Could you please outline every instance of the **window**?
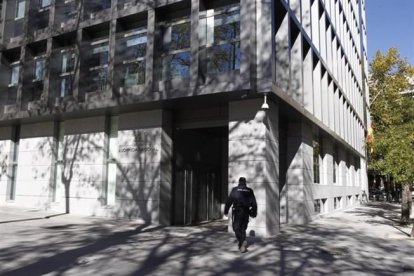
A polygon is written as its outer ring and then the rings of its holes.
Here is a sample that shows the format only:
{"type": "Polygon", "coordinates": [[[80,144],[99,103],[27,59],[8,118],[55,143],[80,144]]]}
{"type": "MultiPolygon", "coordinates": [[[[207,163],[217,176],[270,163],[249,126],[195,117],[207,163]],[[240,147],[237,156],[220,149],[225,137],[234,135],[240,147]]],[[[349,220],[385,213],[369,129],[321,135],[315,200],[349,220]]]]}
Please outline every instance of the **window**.
{"type": "Polygon", "coordinates": [[[89,86],[89,91],[102,91],[106,90],[107,83],[108,79],[108,72],[109,52],[108,39],[104,39],[96,42],[91,43],[92,48],[91,57],[89,60],[89,64],[90,78],[92,81],[89,86]]]}
{"type": "Polygon", "coordinates": [[[75,60],[75,54],[71,52],[66,52],[62,54],[62,72],[60,73],[68,73],[73,71],[74,70],[75,60]]]}
{"type": "Polygon", "coordinates": [[[125,60],[129,60],[134,59],[141,58],[145,57],[146,53],[147,39],[147,34],[145,33],[141,33],[143,34],[139,34],[131,36],[127,38],[125,44],[126,44],[125,51],[126,51],[125,56],[125,60]]]}
{"type": "Polygon", "coordinates": [[[182,78],[188,76],[189,76],[190,66],[190,61],[191,63],[190,56],[190,52],[180,52],[182,53],[178,53],[167,56],[163,61],[163,76],[165,76],[165,78],[182,78]]]}
{"type": "Polygon", "coordinates": [[[66,77],[61,80],[60,97],[65,97],[69,95],[71,95],[72,89],[72,80],[71,76],[67,77],[66,77]]]}
{"type": "Polygon", "coordinates": [[[189,18],[185,17],[186,18],[181,18],[171,22],[161,24],[160,28],[163,30],[163,50],[164,52],[162,58],[162,78],[165,79],[184,78],[188,77],[190,73],[191,53],[190,44],[191,46],[191,31],[190,33],[191,26],[189,18]]]}
{"type": "Polygon", "coordinates": [[[19,81],[20,70],[21,66],[19,65],[13,65],[11,68],[11,72],[10,85],[8,86],[17,86],[19,81]]]}
{"type": "Polygon", "coordinates": [[[20,19],[24,17],[25,13],[25,4],[26,4],[25,0],[17,0],[16,10],[15,19],[20,19]]]}
{"type": "Polygon", "coordinates": [[[90,66],[93,67],[105,65],[107,65],[109,60],[109,47],[107,42],[103,42],[105,43],[99,44],[94,46],[92,52],[92,57],[90,61],[91,62],[90,66]]]}
{"type": "Polygon", "coordinates": [[[44,80],[45,74],[45,59],[37,59],[35,62],[35,67],[34,80],[39,81],[44,80]]]}
{"type": "Polygon", "coordinates": [[[191,26],[189,21],[184,23],[177,24],[167,27],[166,31],[164,34],[164,46],[167,51],[181,50],[182,49],[190,48],[190,40],[191,42],[190,30],[191,26]]]}
{"type": "Polygon", "coordinates": [[[125,67],[124,81],[124,85],[125,87],[129,87],[134,85],[143,84],[145,81],[145,61],[140,61],[142,62],[137,62],[129,64],[125,67]]]}
{"type": "Polygon", "coordinates": [[[147,33],[145,27],[140,27],[131,29],[118,38],[116,49],[117,49],[115,67],[115,72],[120,72],[121,74],[120,84],[126,87],[131,87],[135,85],[140,85],[145,83],[146,60],[145,59],[147,51],[147,33]]]}
{"type": "Polygon", "coordinates": [[[320,144],[318,140],[318,138],[314,138],[313,145],[313,169],[314,183],[320,183],[320,164],[319,160],[320,154],[320,144]]]}
{"type": "Polygon", "coordinates": [[[40,0],[40,7],[43,8],[50,6],[50,2],[52,1],[49,0],[40,0]]]}
{"type": "Polygon", "coordinates": [[[217,74],[228,71],[240,69],[240,4],[234,4],[213,10],[208,10],[201,14],[200,19],[200,25],[199,34],[201,47],[206,49],[201,55],[202,60],[201,63],[207,66],[205,69],[208,74],[217,74]]]}
{"type": "Polygon", "coordinates": [[[90,87],[91,88],[90,91],[102,91],[106,90],[108,77],[108,69],[106,66],[105,68],[101,68],[91,71],[91,78],[93,81],[90,87]]]}

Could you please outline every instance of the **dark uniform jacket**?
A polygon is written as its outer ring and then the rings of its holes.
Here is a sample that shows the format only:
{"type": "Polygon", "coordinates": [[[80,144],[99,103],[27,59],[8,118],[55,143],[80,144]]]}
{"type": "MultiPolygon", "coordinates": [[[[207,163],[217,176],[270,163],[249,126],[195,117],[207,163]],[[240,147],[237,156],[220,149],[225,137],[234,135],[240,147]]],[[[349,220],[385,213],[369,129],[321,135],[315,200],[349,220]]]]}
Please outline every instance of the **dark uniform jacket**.
{"type": "Polygon", "coordinates": [[[233,188],[229,196],[225,205],[224,214],[227,215],[230,207],[231,206],[233,205],[233,210],[235,210],[239,209],[249,212],[250,217],[255,217],[257,213],[257,205],[255,197],[252,189],[247,187],[246,185],[239,184],[238,186],[233,188]]]}

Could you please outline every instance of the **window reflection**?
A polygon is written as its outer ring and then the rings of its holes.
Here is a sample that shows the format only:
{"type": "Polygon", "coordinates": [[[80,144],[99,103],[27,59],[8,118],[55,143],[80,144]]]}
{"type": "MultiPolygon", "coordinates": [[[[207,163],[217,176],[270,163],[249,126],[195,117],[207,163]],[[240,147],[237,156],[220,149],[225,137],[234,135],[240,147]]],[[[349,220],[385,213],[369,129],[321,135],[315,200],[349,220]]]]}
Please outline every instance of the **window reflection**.
{"type": "Polygon", "coordinates": [[[130,87],[136,85],[143,84],[145,81],[145,61],[141,61],[134,63],[130,64],[125,67],[124,78],[124,86],[126,87],[130,87]]]}
{"type": "Polygon", "coordinates": [[[106,41],[106,43],[94,46],[94,47],[92,50],[92,55],[90,59],[89,60],[89,65],[92,67],[100,66],[108,64],[109,58],[109,47],[106,41]]]}
{"type": "Polygon", "coordinates": [[[50,2],[52,1],[49,0],[40,0],[40,7],[43,8],[50,6],[50,2]]]}
{"type": "Polygon", "coordinates": [[[170,22],[166,22],[159,24],[162,31],[163,47],[163,52],[161,57],[162,75],[162,79],[168,79],[185,78],[189,76],[190,72],[191,53],[190,49],[191,45],[191,26],[189,17],[183,17],[170,22]]]}
{"type": "Polygon", "coordinates": [[[62,54],[62,72],[60,73],[66,73],[71,72],[74,70],[75,60],[75,54],[71,52],[67,52],[62,54]]]}
{"type": "Polygon", "coordinates": [[[190,47],[190,43],[191,39],[190,34],[190,27],[191,27],[189,22],[185,22],[187,23],[178,24],[167,28],[167,30],[165,40],[166,43],[164,44],[165,48],[169,51],[178,50],[188,48],[190,47]]]}
{"type": "Polygon", "coordinates": [[[92,82],[89,87],[89,91],[102,91],[106,90],[108,77],[108,69],[106,66],[105,68],[101,68],[91,71],[90,77],[92,80],[92,82]]]}
{"type": "Polygon", "coordinates": [[[240,42],[235,43],[224,44],[212,46],[208,50],[208,72],[213,73],[219,73],[234,70],[240,69],[240,42]]]}
{"type": "Polygon", "coordinates": [[[180,52],[182,53],[173,54],[168,56],[164,58],[163,63],[164,61],[163,68],[163,78],[165,79],[178,78],[182,78],[188,76],[189,76],[190,66],[190,62],[191,62],[190,58],[191,56],[190,52],[180,52]]]}
{"type": "Polygon", "coordinates": [[[37,59],[35,62],[35,70],[34,79],[38,81],[40,81],[44,79],[45,73],[45,60],[43,59],[37,59]]]}
{"type": "Polygon", "coordinates": [[[10,86],[15,86],[17,85],[19,80],[20,70],[21,66],[19,65],[13,65],[11,69],[11,73],[10,86]]]}
{"type": "Polygon", "coordinates": [[[132,87],[136,85],[141,85],[145,83],[146,60],[145,59],[147,51],[147,33],[145,27],[139,27],[128,30],[117,38],[117,46],[115,71],[115,75],[120,85],[124,87],[132,87]]]}
{"type": "Polygon", "coordinates": [[[127,38],[125,42],[125,60],[136,59],[136,58],[145,57],[146,53],[147,40],[147,36],[145,32],[141,34],[135,35],[127,38]]]}
{"type": "Polygon", "coordinates": [[[201,52],[200,55],[200,64],[202,68],[202,73],[212,74],[216,74],[240,69],[240,60],[241,56],[240,51],[240,8],[239,4],[234,4],[202,12],[200,18],[200,25],[199,32],[201,52]]]}
{"type": "Polygon", "coordinates": [[[16,6],[16,10],[15,19],[19,19],[24,17],[25,14],[25,10],[26,0],[19,0],[15,3],[17,4],[16,6]]]}
{"type": "Polygon", "coordinates": [[[72,82],[73,80],[71,76],[67,76],[62,79],[61,78],[60,96],[61,97],[65,97],[71,95],[72,91],[72,82]]]}

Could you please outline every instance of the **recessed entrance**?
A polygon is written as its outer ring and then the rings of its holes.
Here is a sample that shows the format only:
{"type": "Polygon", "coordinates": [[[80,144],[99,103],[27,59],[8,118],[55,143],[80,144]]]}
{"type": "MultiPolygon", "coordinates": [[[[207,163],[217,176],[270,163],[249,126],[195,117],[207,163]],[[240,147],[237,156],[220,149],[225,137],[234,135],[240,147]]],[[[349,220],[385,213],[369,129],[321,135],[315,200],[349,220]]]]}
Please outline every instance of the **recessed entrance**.
{"type": "MultiPolygon", "coordinates": [[[[223,188],[227,174],[227,167],[228,127],[214,127],[212,128],[184,129],[179,129],[175,131],[174,140],[175,155],[174,170],[174,208],[173,212],[174,216],[174,224],[179,225],[189,225],[221,218],[221,212],[220,210],[222,201],[223,188]]],[[[223,192],[227,192],[227,187],[223,192]]]]}

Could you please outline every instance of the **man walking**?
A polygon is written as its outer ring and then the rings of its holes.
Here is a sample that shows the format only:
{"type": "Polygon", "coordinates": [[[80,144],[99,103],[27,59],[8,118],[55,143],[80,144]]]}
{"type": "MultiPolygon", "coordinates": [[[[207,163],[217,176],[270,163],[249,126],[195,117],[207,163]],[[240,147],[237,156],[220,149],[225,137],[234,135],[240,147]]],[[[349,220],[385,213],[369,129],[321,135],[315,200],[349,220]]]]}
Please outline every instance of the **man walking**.
{"type": "Polygon", "coordinates": [[[257,205],[255,197],[252,189],[246,186],[246,178],[240,177],[238,186],[233,188],[228,198],[225,206],[224,213],[227,217],[230,206],[232,206],[232,222],[233,230],[237,239],[238,243],[239,250],[243,253],[247,251],[246,232],[249,220],[249,216],[256,217],[257,213],[257,205]]]}

